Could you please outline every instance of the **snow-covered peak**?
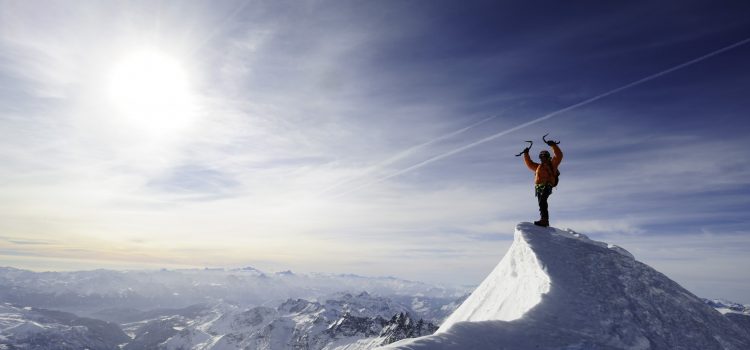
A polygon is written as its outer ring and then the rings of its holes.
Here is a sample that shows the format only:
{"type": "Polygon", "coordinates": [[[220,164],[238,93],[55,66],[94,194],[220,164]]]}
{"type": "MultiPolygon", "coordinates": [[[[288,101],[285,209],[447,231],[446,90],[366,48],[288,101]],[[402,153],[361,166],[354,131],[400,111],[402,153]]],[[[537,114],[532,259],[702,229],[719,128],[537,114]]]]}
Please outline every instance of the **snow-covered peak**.
{"type": "Polygon", "coordinates": [[[387,348],[408,349],[565,349],[750,349],[750,333],[725,317],[663,274],[634,259],[632,255],[620,247],[592,240],[571,230],[538,227],[527,222],[516,225],[514,242],[498,265],[467,300],[447,319],[435,335],[395,343],[387,348]]]}
{"type": "Polygon", "coordinates": [[[509,251],[495,268],[458,309],[445,320],[439,329],[438,333],[444,332],[458,322],[469,321],[481,321],[494,320],[511,321],[519,318],[541,301],[542,296],[550,291],[550,279],[543,266],[534,253],[528,243],[523,237],[522,223],[516,229],[513,243],[509,251]]]}
{"type": "Polygon", "coordinates": [[[721,299],[703,299],[706,304],[716,309],[723,314],[730,313],[737,313],[739,314],[750,315],[750,305],[745,305],[721,299]]]}

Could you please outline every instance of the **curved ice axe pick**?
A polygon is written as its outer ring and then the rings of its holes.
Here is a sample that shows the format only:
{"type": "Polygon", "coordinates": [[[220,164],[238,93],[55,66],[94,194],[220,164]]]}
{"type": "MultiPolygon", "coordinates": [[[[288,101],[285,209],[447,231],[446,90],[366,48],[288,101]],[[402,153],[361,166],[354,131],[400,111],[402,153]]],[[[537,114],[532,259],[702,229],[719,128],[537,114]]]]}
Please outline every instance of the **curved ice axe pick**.
{"type": "Polygon", "coordinates": [[[544,143],[546,144],[550,141],[551,141],[555,144],[560,144],[560,141],[556,141],[550,140],[549,141],[544,138],[548,135],[550,134],[548,133],[544,135],[543,138],[544,143]]]}
{"type": "Polygon", "coordinates": [[[533,141],[526,141],[524,142],[528,142],[530,145],[525,149],[523,151],[516,155],[516,157],[521,156],[523,154],[529,149],[533,146],[533,141]]]}

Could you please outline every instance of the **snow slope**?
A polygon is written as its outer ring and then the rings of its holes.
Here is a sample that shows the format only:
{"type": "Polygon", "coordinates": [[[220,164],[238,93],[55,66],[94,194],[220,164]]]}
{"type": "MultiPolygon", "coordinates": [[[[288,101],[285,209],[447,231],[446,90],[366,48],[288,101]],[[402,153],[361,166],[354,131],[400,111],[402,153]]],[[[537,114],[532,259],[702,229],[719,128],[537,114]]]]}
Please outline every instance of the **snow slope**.
{"type": "Polygon", "coordinates": [[[519,318],[531,308],[539,303],[543,295],[550,291],[550,279],[546,272],[529,245],[522,241],[516,240],[513,246],[496,267],[458,309],[445,320],[437,332],[441,334],[458,322],[467,321],[481,321],[494,320],[511,321],[519,318]]]}
{"type": "Polygon", "coordinates": [[[475,291],[444,323],[435,335],[397,342],[383,348],[394,349],[611,349],[750,349],[750,331],[742,328],[664,275],[635,259],[625,249],[588,239],[585,235],[553,228],[541,228],[529,223],[521,223],[516,226],[514,241],[508,252],[495,269],[475,291]]]}
{"type": "Polygon", "coordinates": [[[99,320],[79,317],[73,314],[52,310],[16,306],[8,303],[0,303],[0,350],[27,349],[43,350],[50,349],[118,349],[118,345],[126,342],[131,339],[115,324],[99,320]]]}

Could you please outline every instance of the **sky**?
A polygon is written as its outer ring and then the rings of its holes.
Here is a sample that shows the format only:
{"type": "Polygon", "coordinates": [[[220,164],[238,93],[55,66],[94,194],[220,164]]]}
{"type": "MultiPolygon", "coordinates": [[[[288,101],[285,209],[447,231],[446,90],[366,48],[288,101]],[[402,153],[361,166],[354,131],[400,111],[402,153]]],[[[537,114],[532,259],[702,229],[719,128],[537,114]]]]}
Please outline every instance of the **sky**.
{"type": "Polygon", "coordinates": [[[532,174],[515,155],[534,139],[533,156],[544,148],[542,134],[559,141],[564,154],[559,185],[550,198],[551,224],[621,246],[698,295],[750,303],[750,214],[750,124],[750,30],[749,3],[741,1],[580,2],[530,1],[253,1],[179,1],[77,2],[0,1],[0,265],[47,270],[253,266],[268,271],[286,270],[388,276],[445,284],[477,285],[502,257],[512,241],[515,223],[538,219],[532,174]]]}

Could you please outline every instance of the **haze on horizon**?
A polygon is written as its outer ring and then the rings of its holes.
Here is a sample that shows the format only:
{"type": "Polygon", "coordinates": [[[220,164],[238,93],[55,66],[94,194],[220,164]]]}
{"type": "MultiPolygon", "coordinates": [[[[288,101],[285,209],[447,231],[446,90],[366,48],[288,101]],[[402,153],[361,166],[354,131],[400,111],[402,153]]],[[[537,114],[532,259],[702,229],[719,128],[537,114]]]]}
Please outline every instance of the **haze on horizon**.
{"type": "Polygon", "coordinates": [[[560,183],[550,201],[552,225],[625,247],[640,260],[667,274],[697,295],[750,302],[749,265],[750,157],[748,153],[750,90],[750,45],[741,45],[694,64],[522,128],[515,127],[749,38],[748,3],[699,1],[606,3],[417,1],[411,2],[260,1],[188,2],[46,2],[0,1],[0,216],[0,266],[45,270],[256,266],[261,269],[386,275],[445,284],[477,284],[495,265],[511,243],[514,224],[538,218],[530,173],[515,155],[533,138],[537,154],[544,133],[560,141],[565,155],[560,183]],[[502,135],[457,153],[451,152],[497,134],[502,135]]]}

